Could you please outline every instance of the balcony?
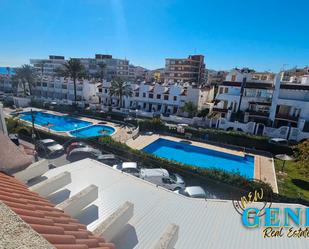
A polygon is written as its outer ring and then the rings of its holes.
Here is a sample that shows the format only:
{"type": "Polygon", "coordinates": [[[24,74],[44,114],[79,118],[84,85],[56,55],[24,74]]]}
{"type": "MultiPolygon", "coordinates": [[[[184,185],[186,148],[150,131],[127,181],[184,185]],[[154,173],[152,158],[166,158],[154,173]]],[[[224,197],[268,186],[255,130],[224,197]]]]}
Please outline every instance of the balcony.
{"type": "Polygon", "coordinates": [[[262,117],[267,117],[269,116],[269,112],[255,111],[250,110],[246,111],[249,113],[249,116],[262,117]]]}
{"type": "Polygon", "coordinates": [[[228,109],[224,108],[220,108],[214,107],[213,110],[213,112],[227,113],[228,111],[228,109]]]}
{"type": "Polygon", "coordinates": [[[276,115],[276,119],[288,121],[293,122],[297,122],[299,118],[298,116],[292,116],[290,115],[277,113],[276,115]]]}

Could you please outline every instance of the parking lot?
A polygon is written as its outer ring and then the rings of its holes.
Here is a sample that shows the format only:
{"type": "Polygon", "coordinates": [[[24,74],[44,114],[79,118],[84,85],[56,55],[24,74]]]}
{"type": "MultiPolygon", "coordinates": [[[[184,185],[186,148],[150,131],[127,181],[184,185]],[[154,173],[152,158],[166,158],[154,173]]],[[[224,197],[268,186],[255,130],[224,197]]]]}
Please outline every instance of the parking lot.
{"type": "MultiPolygon", "coordinates": [[[[207,195],[207,199],[208,198],[233,199],[233,196],[237,196],[239,194],[238,190],[231,188],[231,186],[228,186],[221,183],[215,182],[209,179],[202,180],[198,178],[181,175],[185,182],[185,186],[201,186],[205,191],[207,195]]],[[[59,167],[68,164],[72,161],[68,160],[66,152],[63,153],[55,156],[45,158],[48,160],[51,167],[59,167]]],[[[118,161],[126,162],[129,159],[124,158],[120,155],[114,155],[118,161]]],[[[149,168],[149,166],[141,164],[140,162],[136,162],[139,168],[149,168]]],[[[104,151],[100,151],[103,155],[109,152],[104,151]]],[[[38,159],[43,159],[46,157],[42,156],[38,159]]],[[[79,158],[74,159],[79,161],[79,158]]],[[[106,162],[100,161],[106,164],[106,162]]],[[[83,159],[83,157],[80,158],[83,159]]],[[[114,166],[113,165],[108,166],[114,166]]],[[[171,173],[173,172],[168,172],[171,173]]]]}

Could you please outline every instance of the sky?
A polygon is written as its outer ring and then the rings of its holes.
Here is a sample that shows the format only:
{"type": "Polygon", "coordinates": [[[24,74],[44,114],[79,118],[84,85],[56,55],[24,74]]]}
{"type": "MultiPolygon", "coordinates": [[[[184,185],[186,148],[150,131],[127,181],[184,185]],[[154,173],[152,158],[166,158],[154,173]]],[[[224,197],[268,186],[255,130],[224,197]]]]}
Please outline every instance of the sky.
{"type": "Polygon", "coordinates": [[[206,68],[221,70],[228,70],[235,67],[248,67],[262,71],[267,70],[278,71],[285,68],[309,66],[309,0],[168,0],[0,0],[0,66],[19,66],[29,62],[29,58],[47,58],[49,54],[62,55],[69,57],[93,57],[97,53],[111,54],[116,58],[127,58],[131,63],[151,69],[164,67],[165,58],[172,57],[179,58],[186,57],[190,54],[203,54],[205,58],[206,68]]]}

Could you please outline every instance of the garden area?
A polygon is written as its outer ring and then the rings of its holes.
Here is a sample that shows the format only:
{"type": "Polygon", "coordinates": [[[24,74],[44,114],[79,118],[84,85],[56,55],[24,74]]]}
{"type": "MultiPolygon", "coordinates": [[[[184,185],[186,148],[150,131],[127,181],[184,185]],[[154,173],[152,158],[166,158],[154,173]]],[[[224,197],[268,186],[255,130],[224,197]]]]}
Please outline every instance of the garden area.
{"type": "Polygon", "coordinates": [[[283,167],[283,162],[280,160],[275,160],[275,166],[277,175],[277,179],[279,191],[280,194],[288,197],[295,198],[295,197],[304,199],[309,200],[309,140],[301,143],[293,147],[294,155],[295,160],[291,161],[286,161],[284,168],[283,167]]]}
{"type": "MultiPolygon", "coordinates": [[[[282,153],[292,154],[295,160],[286,162],[284,170],[285,174],[278,174],[282,167],[282,161],[275,160],[279,191],[280,195],[273,195],[273,199],[278,202],[294,202],[309,205],[309,189],[308,185],[309,171],[309,141],[305,142],[293,147],[285,147],[269,144],[267,138],[249,135],[240,132],[216,130],[212,129],[201,129],[193,127],[186,127],[186,131],[192,133],[192,139],[209,143],[213,142],[218,143],[223,146],[233,146],[241,148],[245,147],[251,149],[264,151],[275,154],[282,153]]],[[[115,141],[108,137],[96,138],[87,139],[88,142],[106,152],[121,155],[129,160],[139,162],[150,167],[160,167],[165,168],[173,172],[190,177],[199,178],[202,182],[206,179],[228,186],[235,189],[239,189],[239,193],[260,188],[268,189],[270,188],[267,184],[248,180],[236,174],[230,174],[221,170],[209,169],[202,169],[169,161],[131,148],[126,145],[115,141]]],[[[141,131],[154,131],[158,133],[168,133],[174,136],[181,136],[183,135],[169,129],[157,118],[152,120],[140,120],[138,123],[141,131]]],[[[22,133],[23,136],[31,136],[29,127],[22,126],[16,119],[8,119],[7,122],[9,132],[15,132],[22,133]]],[[[52,138],[63,144],[68,138],[36,130],[40,138],[52,138]]]]}

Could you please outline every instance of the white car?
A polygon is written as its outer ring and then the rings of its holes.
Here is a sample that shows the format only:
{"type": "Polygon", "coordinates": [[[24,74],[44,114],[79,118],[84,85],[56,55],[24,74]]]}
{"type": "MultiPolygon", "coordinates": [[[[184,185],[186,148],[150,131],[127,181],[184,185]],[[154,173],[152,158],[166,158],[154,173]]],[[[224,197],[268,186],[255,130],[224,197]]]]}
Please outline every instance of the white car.
{"type": "Polygon", "coordinates": [[[193,198],[206,198],[206,194],[204,190],[204,189],[199,186],[189,186],[191,187],[186,187],[186,188],[174,191],[175,193],[184,195],[185,196],[193,198]]]}
{"type": "Polygon", "coordinates": [[[113,165],[113,168],[121,171],[127,173],[131,174],[138,177],[140,176],[140,169],[138,167],[136,162],[124,162],[119,164],[113,165]]]}
{"type": "Polygon", "coordinates": [[[185,188],[185,183],[184,181],[179,175],[175,174],[169,174],[169,172],[165,169],[159,168],[155,168],[153,169],[141,169],[140,178],[141,178],[148,181],[173,191],[185,188]]]}
{"type": "Polygon", "coordinates": [[[64,147],[52,139],[42,139],[44,140],[39,140],[36,144],[36,150],[40,153],[46,156],[49,156],[62,153],[64,152],[64,147]]]}

